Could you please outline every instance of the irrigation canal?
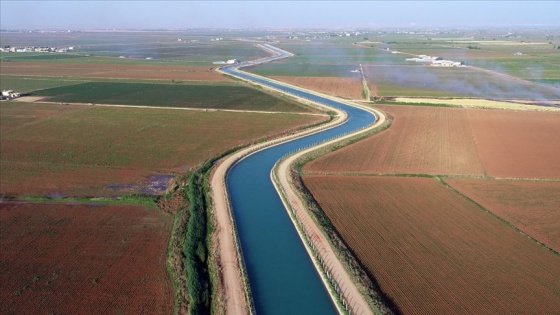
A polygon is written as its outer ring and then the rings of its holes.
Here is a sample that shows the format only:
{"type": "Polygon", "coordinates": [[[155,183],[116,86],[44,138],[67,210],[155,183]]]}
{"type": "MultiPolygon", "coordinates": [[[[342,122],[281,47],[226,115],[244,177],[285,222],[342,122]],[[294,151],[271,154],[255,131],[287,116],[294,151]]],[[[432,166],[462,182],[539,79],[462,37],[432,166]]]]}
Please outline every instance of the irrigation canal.
{"type": "MultiPolygon", "coordinates": [[[[373,124],[377,118],[370,112],[309,93],[299,89],[272,82],[254,75],[235,70],[245,65],[237,65],[221,69],[226,73],[282,92],[345,111],[348,115],[348,120],[342,125],[254,153],[236,163],[230,170],[226,178],[226,187],[230,200],[251,289],[252,297],[257,314],[336,314],[337,310],[309,256],[270,178],[271,171],[277,161],[289,154],[320,143],[358,130],[373,124]]],[[[267,61],[286,57],[282,51],[277,51],[280,55],[276,57],[269,57],[267,61]]]]}

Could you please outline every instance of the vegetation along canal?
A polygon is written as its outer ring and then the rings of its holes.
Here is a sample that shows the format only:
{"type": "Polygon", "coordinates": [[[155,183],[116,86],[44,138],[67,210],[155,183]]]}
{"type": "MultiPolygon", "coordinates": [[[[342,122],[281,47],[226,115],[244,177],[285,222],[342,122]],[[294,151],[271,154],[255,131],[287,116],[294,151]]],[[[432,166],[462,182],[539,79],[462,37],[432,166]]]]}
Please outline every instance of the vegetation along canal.
{"type": "Polygon", "coordinates": [[[252,296],[257,314],[336,314],[336,308],[321,280],[284,206],[271,181],[270,174],[276,162],[289,153],[353,132],[373,124],[377,118],[370,112],[293,88],[271,82],[248,73],[234,71],[239,65],[222,69],[225,73],[295,96],[345,111],[348,115],[348,120],[342,125],[254,153],[236,163],[229,172],[226,179],[226,185],[231,204],[251,288],[252,296]]]}

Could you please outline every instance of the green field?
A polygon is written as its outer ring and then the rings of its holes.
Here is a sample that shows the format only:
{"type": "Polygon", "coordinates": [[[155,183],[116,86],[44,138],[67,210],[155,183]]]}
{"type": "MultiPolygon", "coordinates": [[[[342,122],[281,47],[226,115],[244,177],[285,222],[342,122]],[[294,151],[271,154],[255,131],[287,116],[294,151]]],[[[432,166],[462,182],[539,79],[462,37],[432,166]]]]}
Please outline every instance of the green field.
{"type": "Polygon", "coordinates": [[[16,91],[20,93],[28,93],[33,91],[64,86],[73,85],[87,82],[92,81],[87,79],[70,79],[54,77],[36,77],[14,76],[0,75],[0,89],[4,90],[8,89],[16,91]]]}
{"type": "Polygon", "coordinates": [[[294,102],[265,93],[256,89],[242,86],[220,85],[184,85],[162,84],[134,83],[92,82],[37,91],[32,95],[49,97],[47,101],[63,103],[123,104],[128,105],[173,107],[190,108],[247,110],[293,112],[309,112],[309,109],[294,102]]]}

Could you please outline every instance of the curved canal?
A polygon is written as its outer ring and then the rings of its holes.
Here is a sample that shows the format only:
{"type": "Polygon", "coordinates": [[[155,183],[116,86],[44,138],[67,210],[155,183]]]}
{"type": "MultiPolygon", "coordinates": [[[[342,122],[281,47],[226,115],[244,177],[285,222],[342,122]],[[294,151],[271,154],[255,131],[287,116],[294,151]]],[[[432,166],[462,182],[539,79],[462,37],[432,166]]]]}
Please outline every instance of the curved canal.
{"type": "Polygon", "coordinates": [[[253,301],[258,314],[336,314],[337,310],[309,256],[270,178],[271,171],[276,162],[288,154],[369,126],[378,119],[370,112],[296,89],[277,84],[248,74],[234,71],[235,67],[221,69],[231,75],[279,90],[285,93],[342,110],[348,114],[348,120],[340,126],[298,139],[254,153],[236,163],[230,170],[226,178],[226,186],[238,232],[242,252],[247,270],[253,301]]]}

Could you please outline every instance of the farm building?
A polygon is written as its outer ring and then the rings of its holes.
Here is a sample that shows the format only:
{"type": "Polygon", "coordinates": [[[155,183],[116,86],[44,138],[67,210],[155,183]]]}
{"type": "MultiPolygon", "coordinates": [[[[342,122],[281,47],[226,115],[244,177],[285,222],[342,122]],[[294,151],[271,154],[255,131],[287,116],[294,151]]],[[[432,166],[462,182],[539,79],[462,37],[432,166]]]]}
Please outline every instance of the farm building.
{"type": "Polygon", "coordinates": [[[6,99],[8,100],[13,99],[19,97],[20,97],[20,93],[15,92],[12,90],[3,90],[1,94],[2,98],[0,98],[1,100],[6,99]]]}
{"type": "Polygon", "coordinates": [[[463,66],[461,62],[457,62],[449,60],[436,60],[431,63],[431,66],[444,67],[456,67],[463,66]]]}
{"type": "Polygon", "coordinates": [[[240,61],[236,59],[229,59],[231,60],[223,61],[216,61],[212,63],[214,64],[236,64],[240,63],[240,61]]]}

